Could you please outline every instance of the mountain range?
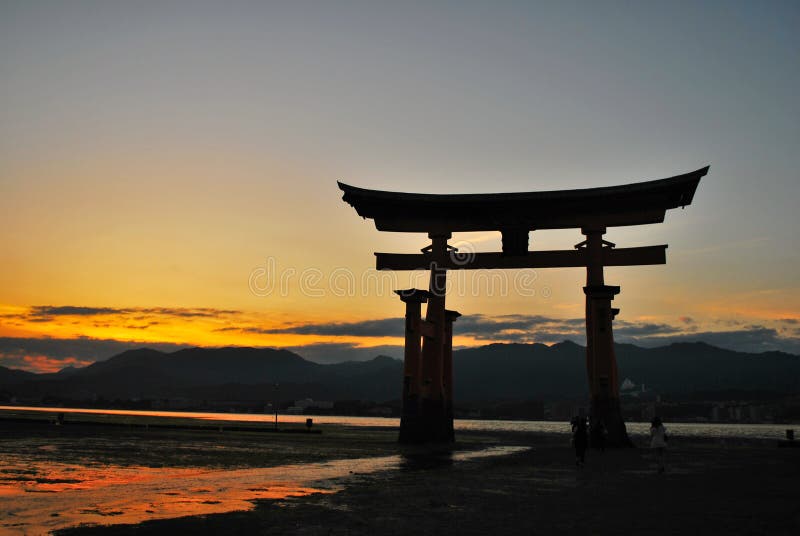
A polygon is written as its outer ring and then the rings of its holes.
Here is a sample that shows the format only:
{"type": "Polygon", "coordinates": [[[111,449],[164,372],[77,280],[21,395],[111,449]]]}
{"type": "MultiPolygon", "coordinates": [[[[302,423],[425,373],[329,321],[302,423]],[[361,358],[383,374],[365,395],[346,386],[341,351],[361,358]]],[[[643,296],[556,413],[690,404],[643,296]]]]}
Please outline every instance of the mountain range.
{"type": "MultiPolygon", "coordinates": [[[[319,400],[371,400],[380,402],[399,399],[403,362],[390,357],[379,356],[370,361],[319,365],[289,351],[263,348],[228,347],[224,348],[191,348],[168,353],[146,348],[128,351],[82,368],[66,368],[56,373],[40,374],[0,367],[0,393],[4,398],[39,399],[50,397],[78,400],[102,397],[108,399],[153,399],[182,397],[195,400],[269,401],[308,398],[319,400]]],[[[621,379],[628,379],[627,384],[659,393],[682,395],[706,391],[740,390],[800,393],[800,356],[778,352],[755,354],[730,351],[702,343],[677,343],[657,348],[643,348],[627,344],[617,344],[616,351],[621,379]]],[[[454,351],[454,382],[456,403],[497,400],[551,399],[584,396],[586,392],[585,348],[569,341],[549,346],[538,344],[497,344],[454,351]]]]}

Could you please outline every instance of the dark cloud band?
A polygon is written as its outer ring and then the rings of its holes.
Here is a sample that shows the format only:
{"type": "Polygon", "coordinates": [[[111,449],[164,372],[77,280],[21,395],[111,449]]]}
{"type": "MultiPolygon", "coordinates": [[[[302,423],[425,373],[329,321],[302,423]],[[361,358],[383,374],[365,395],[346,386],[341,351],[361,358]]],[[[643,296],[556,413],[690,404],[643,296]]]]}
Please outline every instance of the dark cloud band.
{"type": "Polygon", "coordinates": [[[119,315],[124,316],[133,315],[137,321],[155,316],[168,316],[184,318],[199,317],[214,317],[239,314],[242,312],[236,310],[207,308],[154,307],[146,308],[142,307],[126,308],[78,306],[67,305],[63,306],[43,305],[39,306],[33,306],[26,312],[19,314],[5,316],[31,321],[49,321],[56,317],[73,316],[98,316],[119,315]]]}

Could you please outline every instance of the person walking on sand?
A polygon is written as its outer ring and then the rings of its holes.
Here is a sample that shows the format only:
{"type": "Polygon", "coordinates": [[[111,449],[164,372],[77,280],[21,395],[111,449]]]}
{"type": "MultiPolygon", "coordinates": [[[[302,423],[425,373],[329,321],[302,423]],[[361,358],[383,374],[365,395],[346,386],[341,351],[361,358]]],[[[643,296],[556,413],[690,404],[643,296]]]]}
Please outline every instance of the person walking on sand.
{"type": "Polygon", "coordinates": [[[575,417],[572,421],[572,440],[576,455],[576,466],[581,467],[585,464],[585,453],[588,446],[588,431],[585,417],[581,416],[579,417],[575,417]]]}
{"type": "Polygon", "coordinates": [[[665,472],[665,452],[667,445],[667,438],[666,429],[663,424],[661,418],[656,416],[651,422],[650,435],[651,440],[650,447],[656,451],[658,466],[658,473],[660,474],[665,472]]]}
{"type": "Polygon", "coordinates": [[[603,419],[597,419],[590,428],[591,446],[603,453],[605,452],[605,447],[607,432],[603,419]]]}

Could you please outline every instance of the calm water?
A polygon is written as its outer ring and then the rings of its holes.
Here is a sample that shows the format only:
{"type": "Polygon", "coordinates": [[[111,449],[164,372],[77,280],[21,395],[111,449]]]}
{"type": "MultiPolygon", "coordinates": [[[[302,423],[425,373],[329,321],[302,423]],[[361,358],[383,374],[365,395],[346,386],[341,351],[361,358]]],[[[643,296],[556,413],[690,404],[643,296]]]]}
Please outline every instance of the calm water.
{"type": "MultiPolygon", "coordinates": [[[[28,452],[5,456],[0,477],[0,534],[43,534],[59,529],[84,524],[105,525],[139,523],[149,520],[249,510],[253,509],[257,499],[283,499],[317,493],[330,494],[339,491],[350,479],[382,471],[413,469],[418,462],[412,458],[397,455],[340,460],[263,468],[221,469],[202,467],[179,468],[171,467],[121,466],[95,463],[82,465],[68,464],[31,457],[28,452]]],[[[530,447],[498,446],[475,451],[438,454],[439,463],[448,464],[524,451],[530,447]]]]}
{"type": "MultiPolygon", "coordinates": [[[[251,423],[273,423],[275,418],[274,414],[252,414],[152,411],[63,408],[0,406],[0,411],[23,412],[69,413],[101,415],[120,415],[167,418],[185,418],[213,421],[246,422],[251,423]]],[[[717,438],[780,439],[785,438],[785,430],[797,426],[781,424],[729,424],[707,423],[669,423],[665,424],[672,436],[717,438]]],[[[456,419],[454,425],[456,430],[569,433],[570,429],[569,423],[554,421],[520,421],[456,419]]],[[[278,423],[304,423],[307,418],[312,418],[315,425],[331,424],[349,426],[389,427],[399,427],[399,418],[314,415],[286,415],[280,414],[278,423]]],[[[627,422],[628,431],[635,435],[644,435],[649,433],[649,423],[627,422]]]]}

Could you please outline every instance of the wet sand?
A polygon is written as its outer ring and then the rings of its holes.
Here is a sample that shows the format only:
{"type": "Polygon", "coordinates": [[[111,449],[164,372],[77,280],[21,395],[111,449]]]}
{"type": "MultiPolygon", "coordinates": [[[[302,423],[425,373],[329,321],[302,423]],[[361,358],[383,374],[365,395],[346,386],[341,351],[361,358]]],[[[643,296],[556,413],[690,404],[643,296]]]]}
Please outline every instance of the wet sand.
{"type": "MultiPolygon", "coordinates": [[[[495,446],[531,447],[511,454],[470,458],[462,453],[448,454],[447,449],[403,448],[396,444],[394,430],[327,428],[319,436],[183,431],[110,431],[4,425],[0,451],[5,469],[48,470],[58,465],[132,472],[146,479],[145,470],[173,472],[172,484],[181,490],[179,504],[221,502],[224,511],[186,510],[197,515],[127,524],[109,509],[83,521],[102,525],[65,528],[59,534],[487,534],[794,534],[800,531],[800,488],[800,449],[777,449],[774,442],[671,439],[667,473],[660,476],[646,448],[589,453],[585,468],[576,469],[566,434],[460,433],[457,448],[474,453],[495,446]],[[268,470],[298,464],[310,473],[299,479],[297,470],[269,476],[268,470]],[[203,484],[192,486],[181,470],[207,475],[203,484]],[[375,460],[383,456],[387,464],[359,465],[364,459],[375,460]],[[241,501],[234,509],[222,501],[241,501]],[[337,459],[352,464],[335,468],[337,459]],[[327,473],[310,464],[331,468],[327,473]]],[[[29,475],[28,486],[59,486],[58,480],[70,480],[61,473],[29,475]]],[[[17,526],[5,515],[0,532],[37,533],[17,526]]],[[[91,505],[65,504],[60,515],[91,505]]],[[[51,491],[65,499],[75,490],[51,491]]],[[[161,505],[158,498],[148,497],[152,509],[161,505]]],[[[14,499],[0,495],[0,504],[12,504],[14,499]]],[[[22,473],[4,472],[5,477],[19,478],[22,473]]],[[[153,479],[164,485],[164,474],[153,479]]]]}

